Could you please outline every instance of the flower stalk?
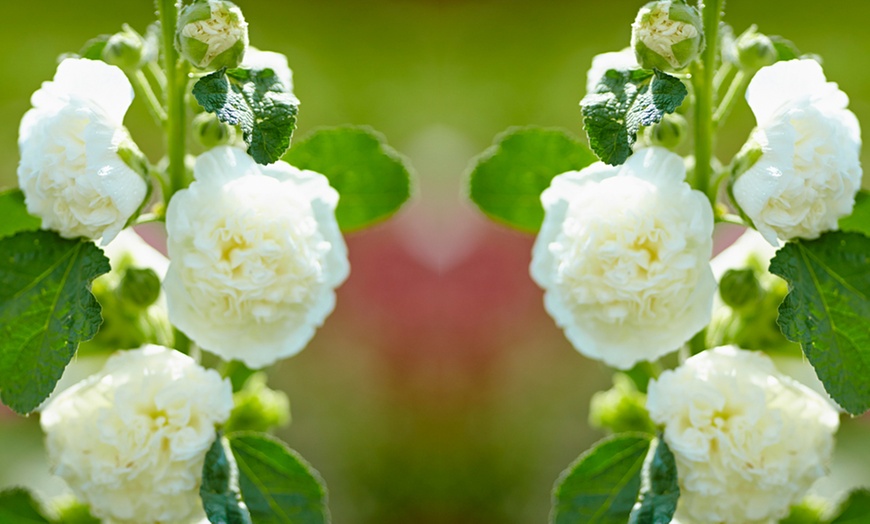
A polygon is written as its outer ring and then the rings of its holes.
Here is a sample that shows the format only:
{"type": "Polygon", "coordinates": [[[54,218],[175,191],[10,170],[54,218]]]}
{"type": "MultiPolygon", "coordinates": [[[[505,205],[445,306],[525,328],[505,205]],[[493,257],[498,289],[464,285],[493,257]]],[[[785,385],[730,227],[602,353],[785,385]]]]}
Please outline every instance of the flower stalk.
{"type": "Polygon", "coordinates": [[[715,132],[713,117],[715,76],[718,53],[718,32],[724,0],[711,0],[700,5],[706,42],[706,46],[699,61],[695,62],[692,69],[692,83],[696,99],[695,122],[695,168],[691,186],[707,195],[714,203],[716,195],[710,195],[710,180],[713,174],[712,166],[715,132]]]}
{"type": "Polygon", "coordinates": [[[185,167],[186,143],[186,115],[185,98],[187,89],[189,66],[186,61],[180,60],[174,42],[177,24],[178,6],[175,0],[158,0],[157,4],[163,40],[163,56],[166,79],[166,89],[165,93],[167,118],[165,124],[168,165],[167,171],[169,180],[168,191],[164,196],[164,200],[167,204],[175,192],[186,187],[188,181],[185,167]]]}

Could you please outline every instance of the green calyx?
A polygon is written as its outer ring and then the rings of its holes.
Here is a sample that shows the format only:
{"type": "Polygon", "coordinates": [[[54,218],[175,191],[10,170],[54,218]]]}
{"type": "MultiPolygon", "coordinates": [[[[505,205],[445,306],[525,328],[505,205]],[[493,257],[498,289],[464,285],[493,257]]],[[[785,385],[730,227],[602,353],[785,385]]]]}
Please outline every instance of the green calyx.
{"type": "Polygon", "coordinates": [[[753,26],[743,33],[736,41],[737,54],[740,67],[744,70],[753,72],[764,67],[775,63],[778,59],[778,52],[771,38],[763,34],[757,32],[755,26],[753,26]]]}
{"type": "Polygon", "coordinates": [[[698,57],[704,48],[704,35],[701,17],[696,8],[685,3],[668,0],[659,0],[647,4],[641,8],[632,26],[632,35],[631,44],[634,50],[639,64],[646,69],[658,69],[664,71],[675,71],[684,69],[698,57]]]}
{"type": "Polygon", "coordinates": [[[590,408],[589,421],[592,426],[618,433],[629,431],[655,432],[655,425],[650,418],[645,406],[646,402],[646,395],[638,391],[631,379],[623,373],[616,373],[613,378],[614,385],[611,389],[595,393],[590,402],[590,408]]]}
{"type": "Polygon", "coordinates": [[[236,132],[234,127],[220,121],[217,116],[211,113],[204,112],[197,115],[194,119],[192,124],[195,138],[204,148],[209,149],[222,145],[231,144],[236,138],[236,132]]]}
{"type": "Polygon", "coordinates": [[[229,419],[225,425],[225,431],[229,433],[236,431],[257,431],[266,432],[279,427],[286,426],[290,421],[290,405],[288,397],[284,392],[271,389],[266,385],[267,379],[265,373],[256,373],[249,378],[241,390],[234,394],[234,406],[229,419]]]}
{"type": "Polygon", "coordinates": [[[763,296],[764,292],[761,287],[760,283],[753,270],[748,269],[732,269],[727,271],[720,280],[719,292],[723,302],[734,309],[740,309],[754,306],[763,296]]]}
{"type": "Polygon", "coordinates": [[[248,26],[240,9],[233,3],[227,0],[202,0],[184,7],[179,15],[175,44],[179,54],[197,68],[208,71],[238,67],[241,63],[248,45],[248,26]]]}
{"type": "Polygon", "coordinates": [[[140,35],[130,30],[125,30],[110,36],[101,54],[102,59],[107,63],[128,71],[137,69],[141,66],[143,59],[145,43],[140,35]]]}
{"type": "Polygon", "coordinates": [[[684,143],[688,135],[689,131],[688,123],[682,115],[672,113],[663,116],[662,121],[647,128],[645,132],[646,138],[651,144],[673,150],[677,148],[684,143]]]}
{"type": "Polygon", "coordinates": [[[154,270],[147,268],[130,268],[125,271],[118,288],[118,293],[121,300],[134,307],[145,308],[155,303],[160,295],[161,289],[161,284],[160,279],[154,270]]]}

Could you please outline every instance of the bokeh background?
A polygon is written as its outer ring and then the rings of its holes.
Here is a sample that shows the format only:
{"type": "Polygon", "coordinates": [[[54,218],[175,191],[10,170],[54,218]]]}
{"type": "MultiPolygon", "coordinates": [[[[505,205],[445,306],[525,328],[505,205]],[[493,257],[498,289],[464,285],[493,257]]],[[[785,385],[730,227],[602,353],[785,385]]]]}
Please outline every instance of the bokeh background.
{"type": "MultiPolygon", "coordinates": [[[[610,386],[607,370],[574,351],[542,310],[542,295],[527,276],[533,238],[492,226],[463,200],[464,176],[469,161],[491,144],[493,137],[510,126],[531,124],[562,127],[582,135],[578,103],[584,94],[585,74],[593,54],[625,48],[639,1],[525,0],[238,0],[249,22],[252,45],[287,54],[295,75],[296,92],[302,103],[298,137],[317,127],[348,123],[372,125],[412,161],[418,175],[416,199],[393,222],[348,238],[353,275],[339,291],[338,308],[305,352],[274,367],[271,382],[290,394],[294,421],[280,435],[318,468],[329,484],[334,521],[340,524],[530,524],[546,522],[552,482],[567,464],[602,435],[586,424],[590,393],[610,386]]],[[[58,55],[77,50],[91,36],[118,31],[125,21],[141,31],[155,18],[151,1],[9,1],[3,1],[3,80],[0,84],[0,187],[15,185],[17,127],[34,90],[53,75],[58,55]]],[[[791,37],[801,50],[822,55],[827,75],[851,96],[851,107],[865,125],[870,124],[870,68],[865,66],[870,44],[866,30],[870,2],[766,1],[730,0],[725,18],[739,31],[756,22],[762,32],[791,37]]],[[[36,421],[0,413],[0,487],[24,483],[50,494],[60,489],[41,457],[41,437],[36,421]]],[[[868,482],[865,422],[844,423],[833,478],[820,489],[834,495],[848,484],[868,482]]],[[[161,154],[161,140],[141,105],[136,104],[126,120],[140,146],[155,160],[161,154]]],[[[751,114],[742,103],[719,144],[720,157],[727,160],[739,148],[752,126],[751,114]]]]}

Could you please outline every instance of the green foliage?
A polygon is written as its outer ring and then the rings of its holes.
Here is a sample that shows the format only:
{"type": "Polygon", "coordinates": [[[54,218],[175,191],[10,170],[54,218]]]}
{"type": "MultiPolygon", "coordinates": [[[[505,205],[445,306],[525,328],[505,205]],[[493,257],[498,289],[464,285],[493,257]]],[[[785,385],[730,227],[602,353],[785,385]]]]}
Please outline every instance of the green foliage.
{"type": "Polygon", "coordinates": [[[641,470],[652,440],[652,435],[627,433],[614,436],[601,441],[582,455],[557,480],[553,495],[553,505],[550,517],[551,524],[626,524],[637,499],[641,483],[641,470]]]}
{"type": "Polygon", "coordinates": [[[851,414],[858,415],[870,409],[870,298],[870,238],[854,233],[835,232],[826,234],[816,240],[791,242],[779,251],[770,266],[770,271],[789,282],[789,292],[779,309],[779,325],[788,340],[800,343],[804,353],[832,398],[851,414]]]}
{"type": "Polygon", "coordinates": [[[53,499],[51,503],[57,515],[54,524],[101,524],[101,521],[91,514],[89,506],[79,501],[71,495],[53,499]]]}
{"type": "Polygon", "coordinates": [[[603,162],[613,165],[622,164],[630,156],[640,128],[660,122],[665,114],[672,113],[681,105],[688,93],[686,86],[679,79],[657,70],[614,70],[607,72],[593,92],[586,95],[581,102],[585,126],[591,148],[603,162]]]}
{"type": "Polygon", "coordinates": [[[210,522],[214,524],[252,524],[251,517],[239,491],[236,466],[231,460],[228,451],[228,443],[219,433],[205,457],[200,494],[206,514],[210,522]]]}
{"type": "Polygon", "coordinates": [[[777,53],[777,61],[786,61],[800,58],[802,54],[794,43],[789,40],[777,35],[773,35],[769,37],[777,53]]]}
{"type": "Polygon", "coordinates": [[[271,389],[267,386],[267,378],[265,373],[256,373],[247,380],[241,390],[234,394],[234,406],[230,416],[224,427],[227,432],[240,431],[249,431],[266,432],[279,427],[286,426],[290,421],[290,404],[288,396],[284,392],[271,389]]]}
{"type": "Polygon", "coordinates": [[[840,220],[839,225],[840,230],[848,232],[855,232],[870,236],[870,192],[866,191],[861,191],[857,194],[854,208],[851,215],[840,220]]]}
{"type": "Polygon", "coordinates": [[[865,524],[868,520],[868,515],[870,515],[870,490],[865,488],[856,490],[850,493],[847,499],[841,505],[837,512],[837,516],[830,521],[830,524],[865,524]]]}
{"type": "Polygon", "coordinates": [[[656,429],[655,425],[650,418],[645,406],[646,402],[646,395],[638,390],[631,378],[622,373],[614,373],[613,378],[613,388],[595,393],[590,402],[590,410],[589,419],[590,425],[617,433],[635,431],[654,433],[656,429]]]}
{"type": "Polygon", "coordinates": [[[533,127],[510,129],[497,138],[493,146],[477,158],[470,174],[469,185],[469,196],[482,212],[492,219],[518,230],[535,233],[540,229],[545,214],[539,196],[548,187],[555,176],[566,172],[579,170],[593,163],[596,159],[586,146],[562,130],[533,127]]]}
{"type": "Polygon", "coordinates": [[[254,524],[327,524],[329,520],[326,489],[318,473],[294,451],[275,438],[263,434],[243,432],[231,434],[227,437],[239,470],[239,482],[243,499],[247,505],[254,524]]]}
{"type": "Polygon", "coordinates": [[[12,189],[6,191],[0,192],[0,216],[2,216],[2,221],[0,221],[0,238],[10,236],[20,232],[39,230],[41,222],[39,219],[28,214],[24,200],[24,195],[22,191],[18,189],[12,189]]]}
{"type": "Polygon", "coordinates": [[[665,442],[659,437],[656,442],[653,456],[648,468],[644,472],[645,481],[640,493],[640,502],[631,512],[629,524],[668,524],[672,521],[680,494],[676,463],[673,455],[665,442]]]}
{"type": "Polygon", "coordinates": [[[72,358],[80,342],[92,339],[101,324],[100,306],[90,291],[91,281],[110,270],[108,260],[92,242],[64,239],[52,232],[40,231],[23,233],[0,240],[0,355],[0,397],[7,406],[22,414],[34,410],[52,392],[64,369],[72,358]]]}
{"type": "Polygon", "coordinates": [[[335,217],[342,231],[349,232],[362,229],[389,218],[411,197],[411,176],[409,167],[401,156],[386,144],[384,138],[369,128],[353,126],[340,126],[316,131],[294,145],[284,157],[285,161],[298,168],[315,171],[324,175],[329,179],[330,185],[339,192],[340,198],[335,217]]]}
{"type": "Polygon", "coordinates": [[[49,524],[50,521],[42,515],[39,505],[27,490],[19,488],[14,488],[0,492],[0,522],[12,524],[49,524]]]}
{"type": "Polygon", "coordinates": [[[216,114],[221,121],[241,128],[245,142],[249,147],[248,152],[259,164],[270,164],[280,159],[288,149],[296,124],[299,102],[271,69],[250,70],[246,69],[221,69],[200,79],[193,88],[193,96],[206,111],[216,114]]]}

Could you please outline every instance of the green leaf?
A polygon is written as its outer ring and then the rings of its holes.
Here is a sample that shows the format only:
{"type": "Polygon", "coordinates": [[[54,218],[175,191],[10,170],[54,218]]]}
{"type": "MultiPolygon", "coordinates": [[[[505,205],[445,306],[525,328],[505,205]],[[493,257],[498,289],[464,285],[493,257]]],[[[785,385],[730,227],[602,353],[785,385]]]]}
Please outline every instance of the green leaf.
{"type": "Polygon", "coordinates": [[[101,323],[100,306],[90,291],[91,281],[110,270],[109,262],[100,249],[88,241],[63,239],[53,231],[24,232],[0,241],[0,397],[5,404],[20,414],[30,412],[49,396],[80,343],[94,337],[101,323]]]}
{"type": "Polygon", "coordinates": [[[324,524],[329,522],[326,489],[318,473],[294,451],[278,440],[265,434],[241,432],[228,435],[228,440],[239,469],[239,482],[243,498],[248,507],[254,524],[324,524]]]}
{"type": "Polygon", "coordinates": [[[383,137],[369,128],[354,126],[343,126],[319,130],[294,145],[284,157],[285,161],[298,168],[315,171],[326,176],[331,184],[340,194],[336,215],[341,231],[348,232],[358,230],[384,220],[396,213],[411,196],[411,180],[410,169],[401,155],[387,145],[383,137]]]}
{"type": "Polygon", "coordinates": [[[665,114],[673,113],[681,104],[689,92],[681,80],[657,70],[614,70],[607,72],[593,92],[586,95],[581,102],[584,123],[591,148],[605,164],[621,165],[630,155],[640,127],[660,122],[665,114]]]}
{"type": "Polygon", "coordinates": [[[631,512],[629,524],[670,524],[675,514],[680,493],[675,458],[665,442],[659,437],[656,442],[653,456],[648,468],[644,473],[645,481],[640,493],[640,501],[631,512]]]}
{"type": "Polygon", "coordinates": [[[95,60],[102,60],[102,54],[111,36],[112,35],[104,34],[91,39],[86,42],[78,54],[80,58],[95,60]]]}
{"type": "Polygon", "coordinates": [[[838,514],[831,522],[831,524],[865,524],[868,520],[868,515],[870,515],[870,490],[865,488],[853,491],[849,494],[848,498],[843,502],[838,510],[838,514]]]}
{"type": "Polygon", "coordinates": [[[14,488],[0,492],[0,522],[12,524],[49,524],[49,520],[43,516],[38,503],[27,490],[20,488],[14,488]]]}
{"type": "Polygon", "coordinates": [[[538,232],[543,221],[544,212],[540,199],[541,193],[548,187],[555,176],[566,172],[579,170],[595,162],[596,158],[586,146],[562,130],[531,127],[510,129],[496,138],[495,144],[476,159],[469,178],[469,196],[482,212],[495,221],[526,232],[538,232]]]}
{"type": "Polygon", "coordinates": [[[0,223],[0,238],[10,236],[20,232],[29,231],[35,231],[40,228],[41,220],[28,214],[26,206],[24,202],[24,195],[22,191],[18,189],[12,189],[6,191],[0,192],[0,223]]]}
{"type": "Polygon", "coordinates": [[[779,309],[778,323],[785,336],[793,342],[798,342],[831,397],[853,416],[870,410],[870,298],[870,238],[854,233],[831,232],[811,241],[788,242],[770,263],[770,271],[788,281],[789,292],[779,309]]]}
{"type": "Polygon", "coordinates": [[[777,53],[777,61],[786,61],[800,58],[802,55],[796,45],[791,41],[780,36],[774,35],[768,37],[772,42],[777,53]]]}
{"type": "Polygon", "coordinates": [[[200,488],[200,494],[207,517],[212,524],[252,524],[251,516],[245,504],[242,500],[238,484],[238,470],[228,451],[229,443],[219,434],[206,455],[202,477],[202,484],[200,488]]]}
{"type": "Polygon", "coordinates": [[[240,126],[250,155],[260,164],[270,164],[279,160],[289,147],[296,124],[299,102],[271,69],[221,69],[200,79],[193,88],[193,96],[206,111],[216,114],[223,123],[240,126]]]}
{"type": "Polygon", "coordinates": [[[551,524],[623,524],[627,522],[640,490],[642,466],[651,444],[653,435],[627,433],[616,435],[603,440],[585,453],[560,476],[553,493],[553,505],[550,517],[551,524]]]}
{"type": "Polygon", "coordinates": [[[866,191],[860,191],[856,196],[855,205],[850,216],[842,218],[839,222],[840,231],[861,233],[870,237],[870,192],[866,191]]]}

